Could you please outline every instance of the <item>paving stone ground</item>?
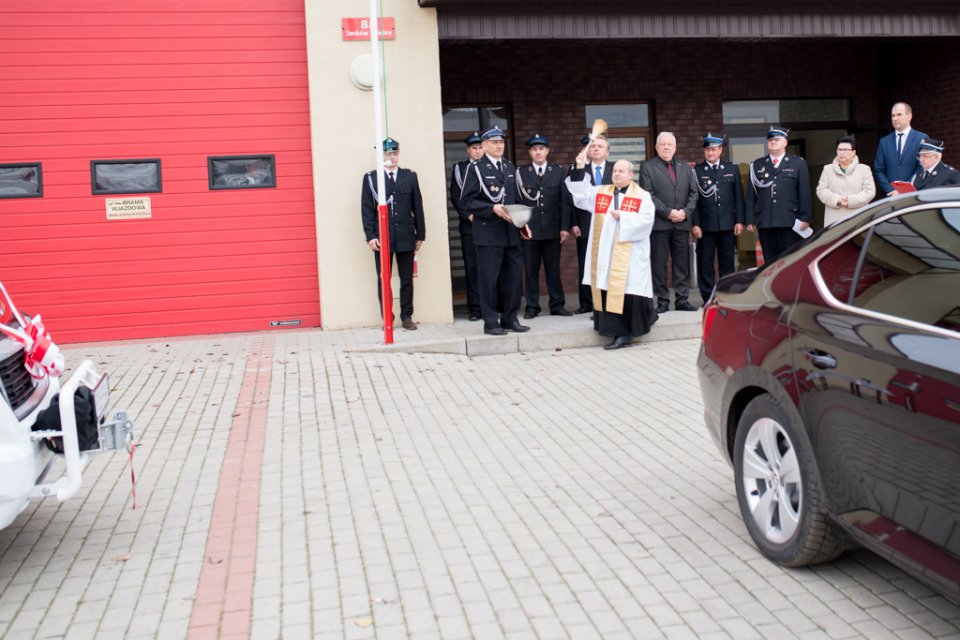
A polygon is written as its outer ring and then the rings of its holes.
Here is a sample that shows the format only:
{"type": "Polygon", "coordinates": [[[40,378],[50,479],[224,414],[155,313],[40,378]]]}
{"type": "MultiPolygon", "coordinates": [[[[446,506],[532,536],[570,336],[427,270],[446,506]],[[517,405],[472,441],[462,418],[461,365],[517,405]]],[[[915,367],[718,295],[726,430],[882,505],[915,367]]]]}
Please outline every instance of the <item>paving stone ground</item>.
{"type": "Polygon", "coordinates": [[[127,408],[137,424],[137,509],[131,510],[129,461],[122,455],[103,456],[90,463],[80,495],[68,502],[35,501],[0,536],[0,636],[8,638],[450,638],[960,638],[960,608],[871,553],[858,550],[827,566],[786,570],[764,560],[750,543],[738,513],[730,471],[706,434],[695,373],[696,339],[646,343],[613,353],[596,348],[484,356],[349,351],[361,333],[302,331],[89,345],[64,349],[72,364],[88,356],[111,373],[115,405],[127,408]],[[240,470],[259,467],[255,483],[240,470]]]}

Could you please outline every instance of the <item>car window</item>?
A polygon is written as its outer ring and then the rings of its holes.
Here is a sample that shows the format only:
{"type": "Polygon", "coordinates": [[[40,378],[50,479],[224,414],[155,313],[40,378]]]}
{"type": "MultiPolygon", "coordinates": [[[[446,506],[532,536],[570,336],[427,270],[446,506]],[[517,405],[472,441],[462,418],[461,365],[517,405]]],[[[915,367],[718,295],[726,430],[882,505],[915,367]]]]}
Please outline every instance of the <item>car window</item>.
{"type": "Polygon", "coordinates": [[[960,332],[960,208],[936,209],[915,211],[888,219],[864,231],[836,248],[818,262],[818,270],[831,295],[841,302],[871,311],[960,332]]]}

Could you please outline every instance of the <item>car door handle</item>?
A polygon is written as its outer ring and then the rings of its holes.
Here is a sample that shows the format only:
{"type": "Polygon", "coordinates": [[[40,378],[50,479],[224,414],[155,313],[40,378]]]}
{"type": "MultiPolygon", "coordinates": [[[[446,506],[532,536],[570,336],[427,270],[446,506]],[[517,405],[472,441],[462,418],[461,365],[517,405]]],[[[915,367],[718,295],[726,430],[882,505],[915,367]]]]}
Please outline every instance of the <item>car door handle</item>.
{"type": "Polygon", "coordinates": [[[837,365],[837,361],[835,357],[825,352],[815,349],[809,349],[802,352],[805,358],[813,364],[813,366],[819,369],[834,369],[837,365]]]}

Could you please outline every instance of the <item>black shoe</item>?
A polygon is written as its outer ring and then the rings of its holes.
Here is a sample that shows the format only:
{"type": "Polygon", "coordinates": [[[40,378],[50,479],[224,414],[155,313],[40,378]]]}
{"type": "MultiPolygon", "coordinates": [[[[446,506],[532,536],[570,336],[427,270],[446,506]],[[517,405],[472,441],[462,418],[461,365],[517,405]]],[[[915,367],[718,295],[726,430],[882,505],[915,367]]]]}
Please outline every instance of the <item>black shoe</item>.
{"type": "Polygon", "coordinates": [[[488,335],[501,336],[507,335],[508,332],[504,329],[500,327],[494,327],[492,328],[485,328],[484,333],[488,335]]]}
{"type": "Polygon", "coordinates": [[[518,322],[514,322],[513,324],[502,328],[506,330],[519,333],[530,331],[530,327],[522,325],[518,322]]]}
{"type": "Polygon", "coordinates": [[[481,320],[482,316],[478,313],[470,313],[468,320],[472,322],[481,320]]]}
{"type": "Polygon", "coordinates": [[[574,313],[579,314],[591,313],[593,310],[592,306],[581,306],[581,307],[577,309],[574,313]]]}
{"type": "Polygon", "coordinates": [[[551,315],[554,316],[572,316],[573,314],[574,313],[564,308],[556,311],[551,311],[551,315]]]}
{"type": "Polygon", "coordinates": [[[532,319],[538,316],[539,315],[539,311],[526,311],[523,317],[526,319],[532,319]]]}
{"type": "Polygon", "coordinates": [[[686,299],[675,302],[674,308],[679,311],[697,311],[698,307],[690,303],[686,299]]]}
{"type": "Polygon", "coordinates": [[[659,301],[657,307],[657,312],[662,314],[669,311],[669,303],[666,301],[659,301]]]}
{"type": "Polygon", "coordinates": [[[616,337],[611,343],[602,347],[606,350],[614,350],[622,348],[628,346],[630,343],[630,335],[625,335],[616,337]]]}

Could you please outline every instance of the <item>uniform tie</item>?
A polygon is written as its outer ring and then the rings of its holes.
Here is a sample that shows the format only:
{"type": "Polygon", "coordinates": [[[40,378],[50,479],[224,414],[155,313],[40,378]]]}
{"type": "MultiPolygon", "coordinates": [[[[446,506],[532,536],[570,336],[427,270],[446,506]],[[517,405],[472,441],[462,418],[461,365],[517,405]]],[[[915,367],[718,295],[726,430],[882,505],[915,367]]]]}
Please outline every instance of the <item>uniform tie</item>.
{"type": "Polygon", "coordinates": [[[903,151],[903,139],[904,133],[900,132],[899,134],[898,132],[897,145],[897,151],[898,155],[902,155],[903,151]]]}
{"type": "Polygon", "coordinates": [[[594,184],[599,186],[602,182],[602,176],[603,174],[602,169],[599,165],[595,165],[595,180],[594,184]]]}
{"type": "Polygon", "coordinates": [[[537,169],[537,173],[538,177],[542,177],[543,175],[543,167],[538,167],[537,169]]]}
{"type": "Polygon", "coordinates": [[[777,168],[779,163],[779,159],[777,158],[772,158],[772,161],[774,168],[777,168]]]}
{"type": "Polygon", "coordinates": [[[502,166],[501,161],[498,160],[496,163],[496,167],[498,171],[502,173],[502,166]]]}
{"type": "Polygon", "coordinates": [[[393,171],[389,171],[391,172],[388,172],[388,185],[392,187],[395,183],[395,174],[393,171]]]}

